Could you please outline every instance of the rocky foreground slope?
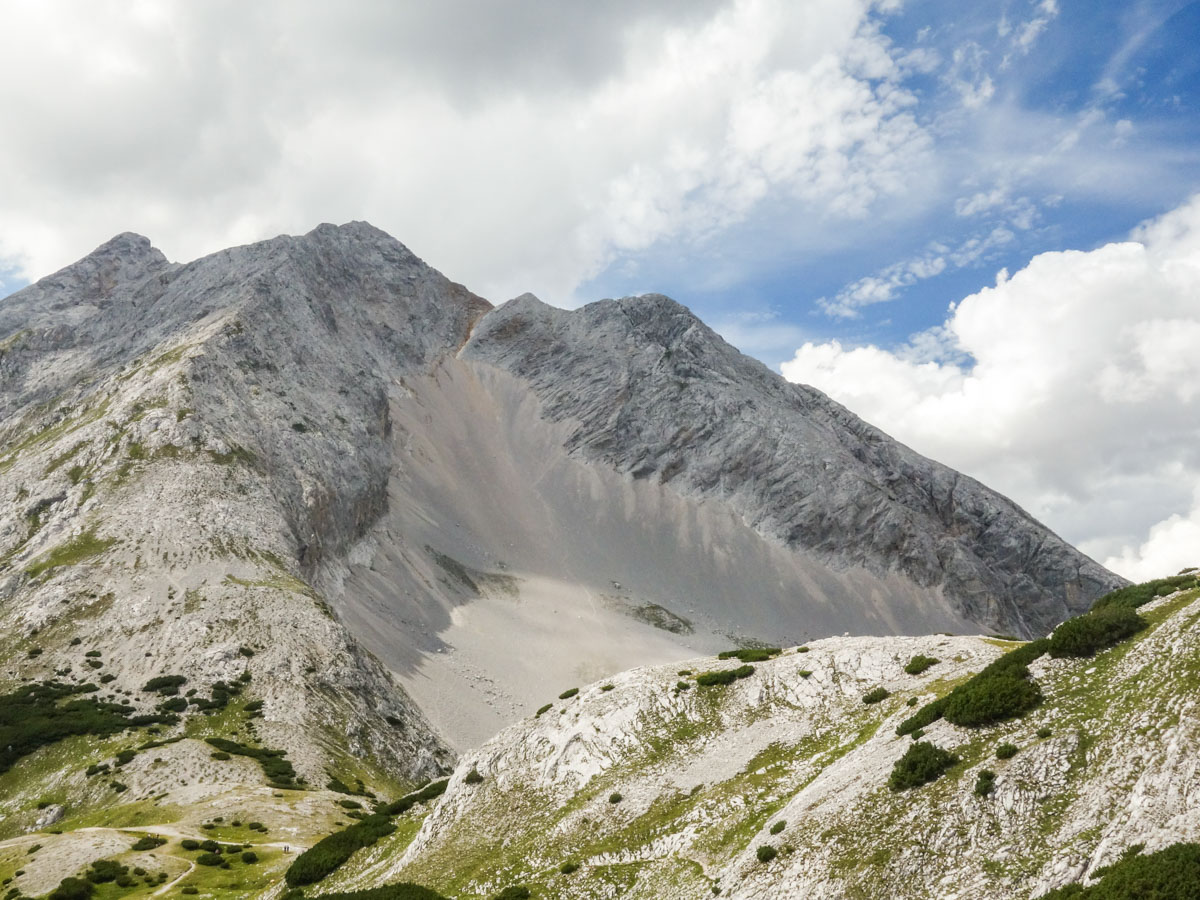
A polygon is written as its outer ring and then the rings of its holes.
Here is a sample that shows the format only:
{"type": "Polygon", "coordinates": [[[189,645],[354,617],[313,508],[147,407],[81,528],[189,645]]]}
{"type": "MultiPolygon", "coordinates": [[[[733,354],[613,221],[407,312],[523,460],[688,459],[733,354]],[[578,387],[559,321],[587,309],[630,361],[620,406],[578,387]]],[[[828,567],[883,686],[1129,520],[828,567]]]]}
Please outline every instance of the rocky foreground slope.
{"type": "Polygon", "coordinates": [[[321,887],[327,891],[412,880],[455,898],[492,897],[520,885],[537,897],[574,898],[824,898],[1035,898],[1062,884],[1084,882],[1123,857],[1200,839],[1200,718],[1196,713],[1200,665],[1200,590],[1193,583],[1140,609],[1150,628],[1090,658],[1041,658],[1029,668],[1044,701],[1023,717],[972,729],[936,721],[919,736],[959,757],[946,774],[931,783],[898,791],[888,787],[894,765],[914,743],[895,729],[919,705],[945,693],[1018,645],[983,637],[831,638],[784,651],[728,685],[700,686],[696,674],[738,666],[738,660],[695,659],[681,671],[669,666],[641,669],[581,689],[463,756],[442,800],[420,826],[363,851],[321,887]]]}

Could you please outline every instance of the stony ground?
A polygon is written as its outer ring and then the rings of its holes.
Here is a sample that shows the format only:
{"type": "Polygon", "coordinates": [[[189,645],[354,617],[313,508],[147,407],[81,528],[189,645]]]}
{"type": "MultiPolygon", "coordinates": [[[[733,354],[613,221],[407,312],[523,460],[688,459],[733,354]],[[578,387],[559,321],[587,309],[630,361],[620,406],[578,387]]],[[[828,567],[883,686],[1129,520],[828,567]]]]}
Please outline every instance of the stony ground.
{"type": "Polygon", "coordinates": [[[714,893],[737,898],[1032,898],[1113,862],[1129,846],[1143,843],[1148,851],[1200,837],[1200,725],[1194,693],[1200,680],[1200,593],[1192,589],[1142,608],[1153,628],[1089,660],[1040,660],[1031,668],[1047,699],[1026,717],[988,728],[966,730],[938,720],[922,738],[955,752],[962,761],[932,785],[897,793],[886,787],[892,765],[911,743],[894,728],[918,704],[944,692],[1016,644],[976,637],[832,638],[788,650],[730,686],[676,688],[692,672],[738,665],[709,658],[634,671],[590,687],[511,728],[461,759],[445,797],[407,846],[358,860],[351,884],[375,884],[402,878],[420,881],[458,898],[485,898],[510,883],[532,884],[544,897],[700,898],[714,893]],[[917,653],[940,660],[922,675],[906,675],[902,667],[917,653]],[[983,768],[996,772],[995,791],[981,798],[973,789],[983,768]],[[864,704],[862,696],[879,686],[892,694],[879,704],[864,704]],[[996,748],[1007,741],[1019,748],[1010,760],[997,759],[996,748]],[[778,851],[773,862],[760,862],[756,851],[765,844],[778,851]],[[564,875],[564,862],[580,868],[564,875]]]}

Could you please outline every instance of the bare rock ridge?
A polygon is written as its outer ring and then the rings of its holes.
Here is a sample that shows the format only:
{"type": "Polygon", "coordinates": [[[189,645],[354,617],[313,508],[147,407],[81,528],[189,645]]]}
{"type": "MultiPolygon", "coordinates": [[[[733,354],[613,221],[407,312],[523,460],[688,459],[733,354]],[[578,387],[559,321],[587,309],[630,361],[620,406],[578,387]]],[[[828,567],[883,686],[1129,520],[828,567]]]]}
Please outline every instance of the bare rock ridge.
{"type": "Polygon", "coordinates": [[[878,634],[971,629],[1039,634],[1123,581],[1070,547],[1003,497],[901,446],[811,388],[791,385],[730,347],[683,307],[661,296],[603,301],[569,313],[524,296],[497,309],[424,264],[400,243],[363,222],[221,251],[187,264],[171,264],[145,239],[128,233],[0,303],[0,630],[6,658],[44,650],[11,682],[69,668],[69,641],[83,634],[112,650],[113,688],[136,693],[148,677],[177,671],[199,685],[249,672],[266,703],[260,730],[315,780],[331,757],[406,780],[427,776],[452,759],[441,739],[465,749],[529,711],[551,682],[568,686],[637,665],[690,657],[740,640],[794,641],[847,631],[878,634]]]}
{"type": "Polygon", "coordinates": [[[688,496],[719,499],[733,508],[752,528],[790,547],[812,552],[840,567],[860,565],[879,573],[895,569],[921,586],[941,589],[953,610],[982,627],[1029,635],[1041,634],[1120,581],[1045,528],[1010,501],[969,478],[917,454],[866,423],[816,389],[790,383],[727,344],[684,307],[662,295],[602,301],[573,312],[553,309],[527,294],[490,313],[479,323],[462,355],[506,369],[529,383],[550,419],[571,421],[567,450],[611,466],[635,479],[652,478],[688,496]]]}

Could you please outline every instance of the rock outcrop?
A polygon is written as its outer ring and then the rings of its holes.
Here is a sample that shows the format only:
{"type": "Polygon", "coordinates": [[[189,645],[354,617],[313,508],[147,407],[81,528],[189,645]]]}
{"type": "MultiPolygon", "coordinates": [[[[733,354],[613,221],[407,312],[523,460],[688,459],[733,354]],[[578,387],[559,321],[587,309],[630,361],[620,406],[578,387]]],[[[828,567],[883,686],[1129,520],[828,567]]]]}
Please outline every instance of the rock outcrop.
{"type": "Polygon", "coordinates": [[[960,728],[938,719],[917,737],[953,753],[959,760],[932,783],[897,791],[888,788],[893,765],[914,743],[895,727],[922,705],[1018,645],[979,637],[830,638],[787,650],[728,685],[700,686],[694,674],[737,667],[738,660],[703,659],[633,671],[590,686],[511,727],[461,758],[444,797],[416,834],[382,848],[339,879],[339,890],[410,879],[453,896],[491,896],[511,885],[535,885],[539,894],[563,899],[618,896],[632,900],[690,900],[717,895],[743,900],[880,897],[997,900],[1039,897],[1051,888],[1086,881],[1125,856],[1200,840],[1200,798],[1195,790],[1200,729],[1194,689],[1200,666],[1200,589],[1191,587],[1141,607],[1150,628],[1090,659],[1038,659],[1030,668],[1045,700],[1025,716],[982,728],[960,728]],[[905,672],[918,654],[937,661],[920,673],[905,672]]]}

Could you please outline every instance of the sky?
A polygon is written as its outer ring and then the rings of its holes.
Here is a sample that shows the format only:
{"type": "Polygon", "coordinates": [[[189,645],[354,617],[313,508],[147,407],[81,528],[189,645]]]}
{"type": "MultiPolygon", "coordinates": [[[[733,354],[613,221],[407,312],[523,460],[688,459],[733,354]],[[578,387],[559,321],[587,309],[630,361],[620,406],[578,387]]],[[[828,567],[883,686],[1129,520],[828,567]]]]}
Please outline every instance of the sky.
{"type": "Polygon", "coordinates": [[[1135,580],[1200,564],[1200,60],[1200,0],[603,0],[574,5],[553,0],[341,0],[206,0],[0,0],[0,297],[74,260],[122,230],[141,232],[175,261],[323,223],[365,219],[394,235],[431,264],[497,304],[528,290],[558,306],[655,291],[684,302],[728,340],[792,380],[813,384],[905,443],[1000,490],[1100,562],[1135,580]]]}

